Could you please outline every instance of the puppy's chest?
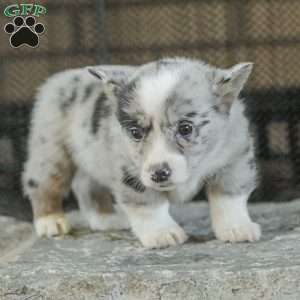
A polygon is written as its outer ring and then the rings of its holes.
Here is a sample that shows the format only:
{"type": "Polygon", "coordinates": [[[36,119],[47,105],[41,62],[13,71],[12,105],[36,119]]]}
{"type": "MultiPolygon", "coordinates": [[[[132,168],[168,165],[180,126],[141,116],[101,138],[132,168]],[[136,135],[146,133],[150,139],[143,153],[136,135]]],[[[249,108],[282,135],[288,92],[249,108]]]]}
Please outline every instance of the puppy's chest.
{"type": "Polygon", "coordinates": [[[188,180],[185,184],[181,185],[180,185],[173,191],[169,193],[168,197],[171,202],[177,203],[191,201],[194,197],[202,188],[205,184],[204,180],[198,177],[192,177],[194,178],[188,180]]]}

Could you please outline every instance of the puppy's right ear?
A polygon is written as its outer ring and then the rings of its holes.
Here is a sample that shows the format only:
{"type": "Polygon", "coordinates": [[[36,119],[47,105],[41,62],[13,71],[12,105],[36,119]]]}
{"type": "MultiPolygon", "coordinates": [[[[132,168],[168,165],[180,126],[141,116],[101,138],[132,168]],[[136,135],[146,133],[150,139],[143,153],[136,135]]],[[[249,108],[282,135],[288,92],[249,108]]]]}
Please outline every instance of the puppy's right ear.
{"type": "Polygon", "coordinates": [[[87,67],[88,72],[94,77],[98,79],[103,83],[105,84],[107,83],[111,83],[115,84],[117,83],[113,81],[103,69],[96,67],[87,67]]]}
{"type": "Polygon", "coordinates": [[[107,85],[114,89],[112,90],[117,90],[121,87],[122,83],[122,80],[113,78],[112,77],[109,73],[102,69],[98,67],[87,67],[88,72],[94,77],[101,81],[102,83],[107,85]]]}
{"type": "Polygon", "coordinates": [[[92,67],[88,67],[87,69],[90,74],[105,83],[109,81],[108,78],[107,74],[102,70],[98,68],[97,69],[92,67]]]}

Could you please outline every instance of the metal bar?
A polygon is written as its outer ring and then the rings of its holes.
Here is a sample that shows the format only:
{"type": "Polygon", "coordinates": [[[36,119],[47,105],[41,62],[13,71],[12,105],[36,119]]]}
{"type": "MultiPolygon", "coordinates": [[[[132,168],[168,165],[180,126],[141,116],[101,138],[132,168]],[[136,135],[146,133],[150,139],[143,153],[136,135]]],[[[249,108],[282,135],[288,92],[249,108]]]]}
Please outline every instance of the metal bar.
{"type": "Polygon", "coordinates": [[[97,37],[98,43],[98,54],[96,54],[97,60],[99,64],[110,63],[111,61],[111,56],[109,52],[108,51],[108,32],[106,26],[105,17],[106,19],[106,5],[105,0],[96,0],[95,3],[95,9],[98,15],[98,18],[99,22],[96,27],[98,33],[96,39],[97,37]]]}

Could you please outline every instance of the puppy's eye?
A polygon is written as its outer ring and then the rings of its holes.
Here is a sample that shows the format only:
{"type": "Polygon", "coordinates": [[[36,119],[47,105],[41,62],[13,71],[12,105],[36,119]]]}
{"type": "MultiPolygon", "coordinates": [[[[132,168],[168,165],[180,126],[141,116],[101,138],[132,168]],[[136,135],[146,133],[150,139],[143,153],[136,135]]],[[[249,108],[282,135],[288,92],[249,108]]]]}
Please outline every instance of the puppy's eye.
{"type": "Polygon", "coordinates": [[[130,130],[130,132],[132,136],[136,141],[140,141],[143,138],[144,134],[144,130],[142,128],[138,127],[134,126],[136,127],[131,127],[130,130]]]}
{"type": "Polygon", "coordinates": [[[191,122],[187,121],[181,121],[178,126],[178,133],[183,137],[187,137],[191,135],[193,131],[193,124],[191,122]]]}

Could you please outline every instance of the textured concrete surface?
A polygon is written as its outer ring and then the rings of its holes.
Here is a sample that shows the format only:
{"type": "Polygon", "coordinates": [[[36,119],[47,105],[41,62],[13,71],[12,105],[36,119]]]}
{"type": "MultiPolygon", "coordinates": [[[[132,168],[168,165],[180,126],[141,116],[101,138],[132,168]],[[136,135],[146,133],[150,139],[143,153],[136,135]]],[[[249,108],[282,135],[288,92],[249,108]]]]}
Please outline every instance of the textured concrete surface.
{"type": "MultiPolygon", "coordinates": [[[[14,241],[8,239],[0,253],[0,300],[32,300],[45,299],[49,300],[80,299],[131,300],[148,300],[205,299],[218,300],[275,299],[300,300],[300,222],[300,200],[285,204],[260,204],[251,206],[252,217],[261,224],[263,229],[263,239],[258,243],[227,244],[214,240],[209,224],[207,203],[185,205],[175,209],[174,215],[192,236],[188,244],[163,250],[144,250],[129,232],[90,233],[87,229],[76,229],[72,235],[63,239],[33,241],[30,226],[23,223],[19,224],[26,227],[19,248],[14,241]],[[20,249],[17,253],[13,252],[12,248],[20,249]]],[[[0,227],[16,228],[10,232],[13,238],[18,227],[14,221],[6,218],[7,226],[3,218],[0,227]]],[[[78,215],[74,214],[69,217],[76,223],[81,223],[78,215]]],[[[8,229],[4,235],[1,229],[0,240],[10,235],[8,229]]]]}
{"type": "Polygon", "coordinates": [[[0,267],[4,262],[15,261],[18,257],[19,254],[23,253],[26,249],[31,247],[36,239],[34,234],[32,228],[31,224],[23,222],[17,221],[13,218],[2,216],[0,216],[0,267]]]}

